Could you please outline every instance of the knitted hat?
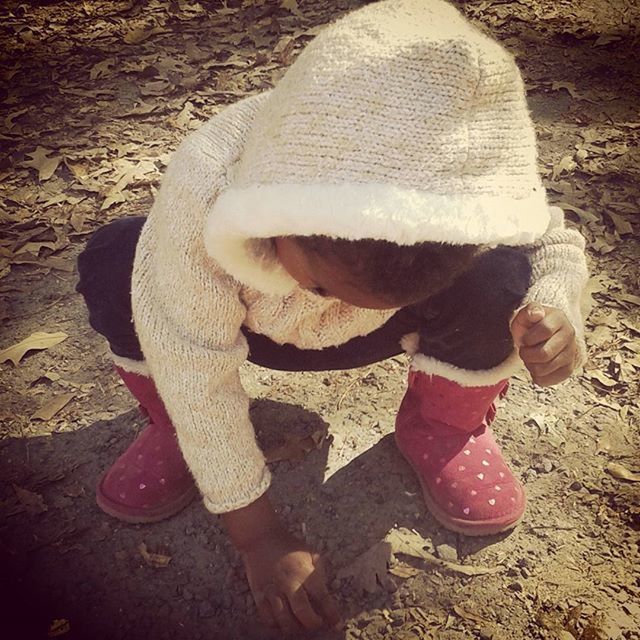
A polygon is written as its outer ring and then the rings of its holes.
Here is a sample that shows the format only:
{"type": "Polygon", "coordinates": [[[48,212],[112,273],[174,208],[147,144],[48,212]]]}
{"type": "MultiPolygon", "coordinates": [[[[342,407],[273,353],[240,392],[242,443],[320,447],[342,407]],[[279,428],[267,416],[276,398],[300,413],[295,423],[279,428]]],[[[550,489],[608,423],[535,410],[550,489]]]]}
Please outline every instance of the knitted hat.
{"type": "Polygon", "coordinates": [[[228,171],[229,183],[212,205],[205,232],[206,250],[233,276],[269,293],[284,293],[296,284],[259,239],[277,236],[319,234],[350,239],[383,239],[405,245],[429,240],[454,244],[528,244],[544,234],[549,218],[545,192],[536,169],[536,143],[520,73],[510,53],[466,20],[454,7],[441,0],[383,0],[357,9],[327,26],[302,51],[257,111],[242,153],[228,171]]]}

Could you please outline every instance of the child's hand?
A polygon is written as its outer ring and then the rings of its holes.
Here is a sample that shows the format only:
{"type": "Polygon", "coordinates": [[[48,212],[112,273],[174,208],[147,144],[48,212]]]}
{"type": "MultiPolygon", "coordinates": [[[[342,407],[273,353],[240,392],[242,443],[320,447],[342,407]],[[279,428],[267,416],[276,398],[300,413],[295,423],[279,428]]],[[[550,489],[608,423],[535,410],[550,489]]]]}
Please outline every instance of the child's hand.
{"type": "Polygon", "coordinates": [[[304,630],[317,630],[325,624],[333,628],[341,621],[335,602],[327,590],[325,574],[320,557],[303,542],[285,531],[281,530],[272,532],[254,542],[241,552],[250,586],[262,621],[270,627],[278,628],[287,634],[298,634],[304,630]]]}
{"type": "Polygon", "coordinates": [[[578,353],[574,329],[563,311],[536,303],[532,303],[521,309],[511,323],[511,332],[521,358],[530,372],[535,383],[541,386],[547,386],[557,384],[570,376],[576,365],[578,353]]]}

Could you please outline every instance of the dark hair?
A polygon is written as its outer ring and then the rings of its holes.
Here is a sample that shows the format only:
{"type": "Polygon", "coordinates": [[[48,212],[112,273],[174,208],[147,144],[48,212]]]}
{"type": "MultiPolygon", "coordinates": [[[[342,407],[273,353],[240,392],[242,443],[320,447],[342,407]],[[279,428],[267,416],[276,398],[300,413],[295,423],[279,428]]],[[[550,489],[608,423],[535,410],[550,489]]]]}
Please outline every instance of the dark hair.
{"type": "Polygon", "coordinates": [[[321,257],[335,259],[351,274],[350,281],[391,304],[403,306],[425,299],[445,288],[461,273],[466,269],[479,249],[477,245],[454,245],[432,242],[423,242],[412,245],[399,245],[390,241],[367,239],[353,241],[318,235],[306,236],[292,236],[303,250],[321,257]]]}

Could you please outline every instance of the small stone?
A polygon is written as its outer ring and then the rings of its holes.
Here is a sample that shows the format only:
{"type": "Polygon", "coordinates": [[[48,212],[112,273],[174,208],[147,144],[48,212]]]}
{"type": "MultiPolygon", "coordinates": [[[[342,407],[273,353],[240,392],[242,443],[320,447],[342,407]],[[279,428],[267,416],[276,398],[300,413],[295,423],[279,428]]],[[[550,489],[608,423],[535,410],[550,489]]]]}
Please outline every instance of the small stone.
{"type": "Polygon", "coordinates": [[[438,557],[444,560],[454,562],[458,562],[458,553],[456,549],[452,546],[448,544],[444,543],[436,546],[436,550],[438,557]]]}
{"type": "Polygon", "coordinates": [[[575,491],[579,491],[583,488],[583,484],[580,481],[576,480],[569,486],[569,489],[575,491]]]}
{"type": "Polygon", "coordinates": [[[521,582],[517,581],[514,581],[508,585],[508,588],[512,591],[517,592],[521,592],[525,589],[524,588],[521,582]]]}
{"type": "Polygon", "coordinates": [[[549,473],[554,470],[554,465],[552,461],[548,459],[543,459],[542,464],[544,472],[549,473]]]}

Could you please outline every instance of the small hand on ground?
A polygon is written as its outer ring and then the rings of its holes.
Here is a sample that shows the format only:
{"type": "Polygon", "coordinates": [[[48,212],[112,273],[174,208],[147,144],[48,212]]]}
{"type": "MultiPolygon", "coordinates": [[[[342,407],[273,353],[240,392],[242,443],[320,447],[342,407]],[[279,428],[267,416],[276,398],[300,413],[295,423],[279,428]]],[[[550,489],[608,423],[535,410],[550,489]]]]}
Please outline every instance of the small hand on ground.
{"type": "Polygon", "coordinates": [[[515,344],[519,349],[520,356],[532,376],[534,382],[542,387],[556,384],[568,378],[575,368],[578,356],[575,330],[563,311],[559,309],[535,303],[531,303],[521,309],[511,322],[511,331],[515,344]]]}
{"type": "Polygon", "coordinates": [[[250,548],[242,550],[242,556],[250,586],[255,600],[259,615],[264,624],[290,635],[319,629],[323,626],[334,627],[340,623],[340,616],[335,603],[327,588],[324,568],[319,555],[315,553],[303,542],[285,531],[278,531],[255,541],[250,548]]]}

